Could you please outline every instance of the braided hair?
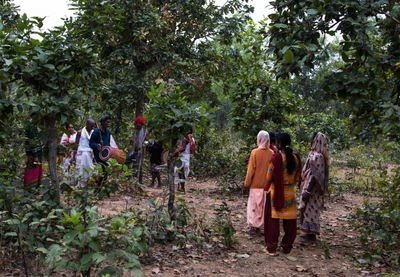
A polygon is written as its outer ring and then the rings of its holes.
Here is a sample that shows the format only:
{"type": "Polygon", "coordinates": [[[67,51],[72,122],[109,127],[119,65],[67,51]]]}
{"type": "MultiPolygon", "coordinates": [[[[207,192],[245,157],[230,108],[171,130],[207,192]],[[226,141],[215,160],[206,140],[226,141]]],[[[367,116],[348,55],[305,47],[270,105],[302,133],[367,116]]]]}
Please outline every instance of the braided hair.
{"type": "Polygon", "coordinates": [[[296,170],[297,166],[295,158],[293,154],[293,150],[290,146],[291,142],[291,138],[289,134],[283,132],[278,134],[277,139],[278,144],[281,151],[282,151],[286,154],[287,170],[288,173],[291,174],[296,170]]]}

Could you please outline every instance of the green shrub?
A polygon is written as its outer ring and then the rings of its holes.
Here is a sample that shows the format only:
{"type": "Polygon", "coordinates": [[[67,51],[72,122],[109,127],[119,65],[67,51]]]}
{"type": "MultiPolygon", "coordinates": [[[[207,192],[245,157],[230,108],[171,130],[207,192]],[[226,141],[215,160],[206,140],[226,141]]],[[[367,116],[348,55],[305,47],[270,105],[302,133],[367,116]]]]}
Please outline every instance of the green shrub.
{"type": "Polygon", "coordinates": [[[378,183],[377,190],[382,197],[381,201],[375,203],[366,201],[363,206],[364,207],[357,209],[355,225],[361,233],[361,241],[365,248],[375,254],[392,256],[392,263],[397,264],[400,253],[398,251],[400,244],[400,168],[397,168],[392,179],[387,178],[387,179],[378,183]]]}
{"type": "Polygon", "coordinates": [[[236,232],[233,226],[231,219],[231,208],[226,202],[222,202],[222,204],[214,207],[215,215],[213,220],[212,233],[214,237],[221,238],[222,236],[224,245],[228,248],[231,248],[236,241],[235,232],[236,232]]]}

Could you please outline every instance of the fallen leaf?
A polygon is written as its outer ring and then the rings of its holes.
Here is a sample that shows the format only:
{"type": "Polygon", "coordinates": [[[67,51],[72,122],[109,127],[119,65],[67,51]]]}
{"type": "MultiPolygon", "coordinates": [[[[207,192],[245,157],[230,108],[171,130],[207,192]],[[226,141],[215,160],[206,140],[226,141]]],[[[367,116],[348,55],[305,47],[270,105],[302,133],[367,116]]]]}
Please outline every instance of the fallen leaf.
{"type": "Polygon", "coordinates": [[[245,253],[246,254],[237,254],[236,257],[241,258],[248,258],[251,256],[249,255],[245,253]]]}
{"type": "Polygon", "coordinates": [[[305,272],[308,270],[302,266],[298,265],[296,265],[296,270],[299,272],[305,272]]]}
{"type": "Polygon", "coordinates": [[[291,261],[297,261],[297,258],[293,256],[286,256],[286,260],[287,259],[291,261]]]}
{"type": "Polygon", "coordinates": [[[161,271],[160,270],[159,268],[156,268],[152,269],[152,271],[153,274],[157,274],[161,271]]]}

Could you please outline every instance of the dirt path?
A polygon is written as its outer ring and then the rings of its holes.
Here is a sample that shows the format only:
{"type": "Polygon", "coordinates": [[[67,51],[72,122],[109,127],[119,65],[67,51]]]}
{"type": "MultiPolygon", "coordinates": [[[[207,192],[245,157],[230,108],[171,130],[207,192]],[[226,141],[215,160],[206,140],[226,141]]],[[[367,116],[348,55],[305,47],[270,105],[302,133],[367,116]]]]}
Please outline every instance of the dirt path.
{"type": "MultiPolygon", "coordinates": [[[[218,205],[225,201],[232,207],[232,219],[236,232],[237,242],[233,249],[226,249],[221,242],[215,241],[205,246],[199,247],[188,243],[186,249],[177,249],[174,244],[162,245],[156,244],[150,248],[149,256],[142,263],[144,273],[149,276],[261,276],[382,276],[387,268],[377,263],[370,271],[354,265],[361,260],[355,258],[362,252],[358,234],[349,225],[350,213],[362,204],[364,196],[347,193],[341,197],[328,199],[325,204],[327,209],[322,215],[322,235],[316,243],[303,243],[297,236],[292,253],[288,256],[281,254],[276,257],[267,256],[264,251],[263,235],[250,236],[246,232],[246,209],[247,197],[238,193],[232,196],[221,194],[215,181],[190,181],[186,194],[182,196],[187,202],[195,215],[205,214],[210,221],[213,215],[213,205],[218,205]]],[[[103,203],[102,207],[112,207],[112,209],[104,208],[104,212],[111,213],[126,207],[126,203],[123,199],[123,195],[116,195],[103,203]]],[[[127,207],[141,207],[146,209],[148,197],[133,196],[127,207]]],[[[153,193],[155,197],[166,196],[166,191],[145,188],[145,191],[153,193]]]]}

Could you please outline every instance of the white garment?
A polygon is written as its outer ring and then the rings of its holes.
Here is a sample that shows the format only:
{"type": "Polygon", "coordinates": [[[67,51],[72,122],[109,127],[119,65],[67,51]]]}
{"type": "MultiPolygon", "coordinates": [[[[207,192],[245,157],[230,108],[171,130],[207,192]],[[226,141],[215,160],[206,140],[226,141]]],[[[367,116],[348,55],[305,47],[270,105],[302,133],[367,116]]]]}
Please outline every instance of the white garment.
{"type": "Polygon", "coordinates": [[[180,158],[182,163],[181,167],[174,167],[174,176],[175,176],[174,180],[174,184],[176,185],[180,183],[185,183],[187,178],[188,178],[190,171],[190,143],[187,143],[184,151],[180,153],[180,158]],[[185,177],[185,179],[180,179],[179,176],[179,172],[177,171],[182,171],[182,169],[185,177]]]}
{"type": "Polygon", "coordinates": [[[115,140],[111,134],[110,137],[110,147],[115,148],[119,149],[118,148],[118,145],[117,145],[115,140]]]}
{"type": "Polygon", "coordinates": [[[79,142],[76,159],[76,172],[78,179],[78,183],[77,187],[85,187],[89,178],[92,174],[94,167],[93,158],[93,154],[92,150],[89,145],[90,137],[93,131],[91,131],[89,135],[85,128],[83,128],[81,132],[81,136],[79,142]]]}
{"type": "Polygon", "coordinates": [[[93,131],[93,129],[90,133],[90,135],[87,131],[86,128],[83,128],[81,131],[81,136],[79,141],[79,145],[77,151],[92,151],[89,144],[90,137],[93,131]]]}
{"type": "Polygon", "coordinates": [[[255,189],[250,189],[249,194],[247,209],[247,225],[250,227],[258,228],[263,229],[264,223],[264,213],[265,209],[266,193],[265,193],[263,188],[253,188],[255,189]]]}

